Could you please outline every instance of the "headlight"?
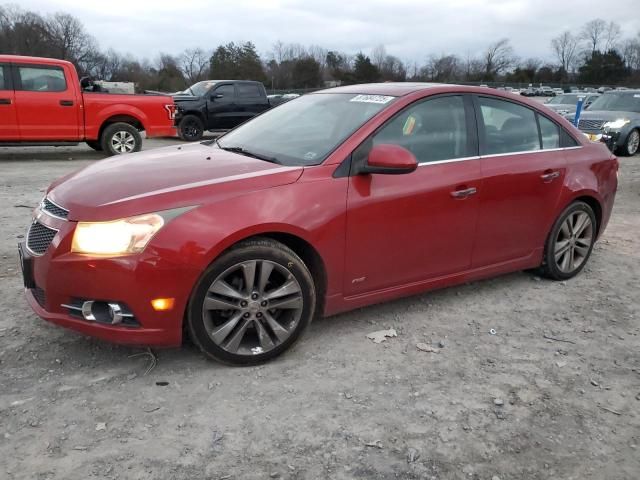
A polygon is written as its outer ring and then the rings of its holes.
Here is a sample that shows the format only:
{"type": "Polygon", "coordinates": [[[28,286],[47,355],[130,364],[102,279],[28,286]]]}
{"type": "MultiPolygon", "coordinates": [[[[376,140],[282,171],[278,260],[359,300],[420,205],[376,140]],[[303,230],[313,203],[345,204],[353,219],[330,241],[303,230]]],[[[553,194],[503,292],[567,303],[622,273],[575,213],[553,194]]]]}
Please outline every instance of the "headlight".
{"type": "Polygon", "coordinates": [[[128,218],[105,222],[79,222],[76,227],[72,243],[72,252],[78,253],[100,255],[117,255],[132,254],[142,252],[149,242],[165,223],[164,217],[156,213],[152,213],[128,218]]]}
{"type": "Polygon", "coordinates": [[[603,127],[605,128],[614,129],[619,129],[623,127],[631,121],[627,119],[617,119],[617,120],[610,122],[608,122],[604,123],[603,127]]]}

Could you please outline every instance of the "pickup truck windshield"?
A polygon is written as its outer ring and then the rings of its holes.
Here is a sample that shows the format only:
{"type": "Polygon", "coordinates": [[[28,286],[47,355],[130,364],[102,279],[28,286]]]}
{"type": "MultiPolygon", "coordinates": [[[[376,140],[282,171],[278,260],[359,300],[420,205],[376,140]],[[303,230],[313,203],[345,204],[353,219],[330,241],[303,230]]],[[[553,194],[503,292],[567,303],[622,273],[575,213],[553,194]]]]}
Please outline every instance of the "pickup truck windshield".
{"type": "Polygon", "coordinates": [[[596,111],[600,110],[607,111],[617,111],[640,112],[640,93],[634,93],[631,92],[627,93],[606,93],[596,99],[589,108],[590,111],[596,111]]]}
{"type": "Polygon", "coordinates": [[[195,84],[188,88],[185,92],[197,97],[204,96],[208,90],[214,86],[216,82],[210,81],[202,81],[195,84]]]}
{"type": "Polygon", "coordinates": [[[317,165],[323,162],[331,152],[343,142],[354,132],[377,113],[392,103],[395,97],[388,96],[335,93],[322,93],[306,95],[272,109],[226,134],[218,142],[220,148],[239,151],[245,150],[261,156],[271,158],[284,165],[317,165]]]}

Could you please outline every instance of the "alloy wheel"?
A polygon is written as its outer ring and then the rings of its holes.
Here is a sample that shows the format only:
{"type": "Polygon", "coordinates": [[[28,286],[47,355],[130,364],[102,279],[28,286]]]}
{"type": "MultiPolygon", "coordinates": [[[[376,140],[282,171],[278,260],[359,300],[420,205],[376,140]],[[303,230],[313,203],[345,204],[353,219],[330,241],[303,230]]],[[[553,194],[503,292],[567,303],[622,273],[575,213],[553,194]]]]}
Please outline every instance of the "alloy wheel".
{"type": "Polygon", "coordinates": [[[135,147],[135,138],[130,132],[126,131],[118,131],[114,133],[111,139],[111,143],[113,150],[121,154],[124,153],[130,153],[134,151],[135,147]]]}
{"type": "Polygon", "coordinates": [[[281,264],[267,260],[252,260],[239,263],[227,269],[213,281],[208,290],[203,303],[202,312],[205,330],[213,342],[227,352],[238,355],[256,355],[268,352],[284,342],[292,335],[301,318],[304,303],[301,285],[290,270],[281,264]]]}
{"type": "Polygon", "coordinates": [[[581,267],[588,257],[593,239],[594,231],[593,224],[589,215],[583,211],[575,211],[567,216],[558,232],[554,245],[554,258],[557,266],[560,271],[566,274],[570,274],[581,267]]]}
{"type": "Polygon", "coordinates": [[[626,146],[628,155],[632,156],[636,154],[640,145],[640,132],[637,130],[633,130],[629,135],[626,146]]]}
{"type": "Polygon", "coordinates": [[[183,136],[187,139],[195,139],[200,137],[200,131],[199,127],[195,121],[191,121],[186,123],[183,127],[183,136]]]}

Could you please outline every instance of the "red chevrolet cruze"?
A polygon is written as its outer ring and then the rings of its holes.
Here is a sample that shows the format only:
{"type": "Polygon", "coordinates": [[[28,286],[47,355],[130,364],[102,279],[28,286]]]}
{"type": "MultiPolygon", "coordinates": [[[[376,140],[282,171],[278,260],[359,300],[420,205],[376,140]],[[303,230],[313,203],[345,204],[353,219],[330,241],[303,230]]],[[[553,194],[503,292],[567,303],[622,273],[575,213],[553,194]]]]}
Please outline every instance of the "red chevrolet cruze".
{"type": "Polygon", "coordinates": [[[28,302],[37,314],[48,321],[108,340],[127,344],[179,346],[185,331],[207,355],[224,362],[246,364],[268,360],[290,347],[316,315],[328,315],[403,296],[522,269],[538,268],[551,279],[569,279],[582,269],[610,217],[617,186],[617,161],[603,144],[592,143],[558,114],[533,101],[484,88],[406,83],[347,86],[306,95],[268,111],[214,141],[165,148],[104,160],[54,182],[37,208],[25,244],[20,246],[28,302]]]}

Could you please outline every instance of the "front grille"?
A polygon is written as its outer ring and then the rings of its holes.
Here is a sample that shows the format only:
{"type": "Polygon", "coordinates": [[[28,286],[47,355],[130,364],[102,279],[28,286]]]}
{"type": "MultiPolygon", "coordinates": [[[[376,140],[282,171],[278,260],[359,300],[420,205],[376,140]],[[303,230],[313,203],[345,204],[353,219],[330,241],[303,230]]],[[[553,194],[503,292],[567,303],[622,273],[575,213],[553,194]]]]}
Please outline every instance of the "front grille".
{"type": "Polygon", "coordinates": [[[589,130],[597,130],[601,129],[605,122],[604,120],[595,120],[581,119],[579,122],[579,127],[580,129],[589,130]]]}
{"type": "Polygon", "coordinates": [[[57,205],[52,202],[46,197],[42,202],[41,206],[44,211],[49,213],[54,216],[65,219],[68,217],[69,212],[65,209],[57,205]]]}
{"type": "Polygon", "coordinates": [[[53,240],[57,232],[56,230],[47,227],[39,222],[35,222],[31,226],[28,232],[27,239],[27,246],[31,252],[37,255],[43,255],[53,240]]]}
{"type": "Polygon", "coordinates": [[[46,302],[46,294],[44,290],[38,287],[31,289],[31,292],[38,304],[43,308],[45,308],[46,302]]]}

